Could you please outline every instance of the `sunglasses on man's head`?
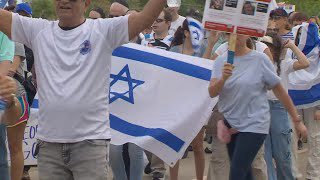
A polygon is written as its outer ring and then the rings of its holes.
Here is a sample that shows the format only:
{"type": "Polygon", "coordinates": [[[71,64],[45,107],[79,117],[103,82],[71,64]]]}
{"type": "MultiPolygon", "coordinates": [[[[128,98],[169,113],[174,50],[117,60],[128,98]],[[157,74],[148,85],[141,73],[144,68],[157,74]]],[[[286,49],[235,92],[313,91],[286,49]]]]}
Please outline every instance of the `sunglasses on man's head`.
{"type": "Polygon", "coordinates": [[[160,23],[164,21],[164,19],[158,18],[155,20],[155,22],[160,23]]]}

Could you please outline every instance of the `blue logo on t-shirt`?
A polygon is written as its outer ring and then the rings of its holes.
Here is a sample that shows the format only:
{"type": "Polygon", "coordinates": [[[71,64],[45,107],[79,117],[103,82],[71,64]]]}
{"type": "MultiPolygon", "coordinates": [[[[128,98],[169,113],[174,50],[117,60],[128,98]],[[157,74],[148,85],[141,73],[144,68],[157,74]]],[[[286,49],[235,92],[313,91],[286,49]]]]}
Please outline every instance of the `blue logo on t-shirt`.
{"type": "Polygon", "coordinates": [[[86,54],[90,53],[91,49],[91,44],[89,40],[85,40],[81,45],[80,48],[80,52],[82,55],[86,55],[86,54]]]}

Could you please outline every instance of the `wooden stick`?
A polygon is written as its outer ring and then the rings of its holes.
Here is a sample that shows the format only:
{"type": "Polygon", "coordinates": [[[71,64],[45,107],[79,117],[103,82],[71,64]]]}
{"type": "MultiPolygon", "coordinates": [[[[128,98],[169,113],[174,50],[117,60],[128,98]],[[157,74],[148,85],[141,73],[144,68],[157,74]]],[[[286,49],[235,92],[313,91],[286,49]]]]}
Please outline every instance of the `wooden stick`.
{"type": "Polygon", "coordinates": [[[229,47],[228,54],[228,58],[227,62],[230,64],[233,64],[235,54],[236,44],[237,34],[231,34],[229,38],[229,44],[228,42],[229,47]]]}

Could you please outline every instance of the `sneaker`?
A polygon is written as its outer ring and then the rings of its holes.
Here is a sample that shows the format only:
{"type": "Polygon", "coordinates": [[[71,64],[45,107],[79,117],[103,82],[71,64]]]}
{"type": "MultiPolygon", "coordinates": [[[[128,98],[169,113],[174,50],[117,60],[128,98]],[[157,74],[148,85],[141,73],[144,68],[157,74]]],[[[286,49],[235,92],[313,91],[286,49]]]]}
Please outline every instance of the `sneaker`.
{"type": "Polygon", "coordinates": [[[159,180],[163,178],[164,178],[164,174],[159,172],[153,172],[152,175],[153,180],[159,180]]]}
{"type": "Polygon", "coordinates": [[[28,171],[24,171],[22,176],[21,180],[30,180],[30,177],[28,171]]]}
{"type": "Polygon", "coordinates": [[[186,159],[188,156],[188,152],[190,151],[186,150],[182,158],[182,159],[186,159]]]}
{"type": "Polygon", "coordinates": [[[151,167],[151,163],[149,162],[145,168],[144,171],[145,174],[150,174],[152,171],[151,167]]]}
{"type": "Polygon", "coordinates": [[[210,154],[213,152],[207,147],[206,147],[204,151],[206,152],[204,153],[210,154]]]}

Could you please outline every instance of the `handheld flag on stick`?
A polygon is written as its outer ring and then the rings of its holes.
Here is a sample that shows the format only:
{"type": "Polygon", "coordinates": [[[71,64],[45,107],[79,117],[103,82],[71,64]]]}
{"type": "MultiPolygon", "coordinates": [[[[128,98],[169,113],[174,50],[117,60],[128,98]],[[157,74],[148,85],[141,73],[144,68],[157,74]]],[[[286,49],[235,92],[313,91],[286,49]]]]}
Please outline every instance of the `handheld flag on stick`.
{"type": "Polygon", "coordinates": [[[191,17],[187,17],[188,25],[191,36],[192,46],[195,52],[199,52],[200,51],[200,47],[202,42],[204,38],[204,29],[201,23],[197,20],[191,17]]]}

